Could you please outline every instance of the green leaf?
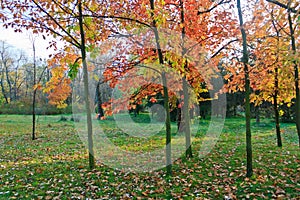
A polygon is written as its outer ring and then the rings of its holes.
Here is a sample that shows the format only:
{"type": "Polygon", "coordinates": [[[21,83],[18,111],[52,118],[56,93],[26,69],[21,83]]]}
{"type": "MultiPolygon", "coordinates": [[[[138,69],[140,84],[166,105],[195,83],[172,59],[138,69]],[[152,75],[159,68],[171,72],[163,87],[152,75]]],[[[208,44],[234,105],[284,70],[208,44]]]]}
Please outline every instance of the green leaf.
{"type": "Polygon", "coordinates": [[[72,81],[73,80],[76,78],[78,72],[79,64],[80,63],[76,62],[73,64],[69,64],[69,68],[68,75],[72,81]]]}

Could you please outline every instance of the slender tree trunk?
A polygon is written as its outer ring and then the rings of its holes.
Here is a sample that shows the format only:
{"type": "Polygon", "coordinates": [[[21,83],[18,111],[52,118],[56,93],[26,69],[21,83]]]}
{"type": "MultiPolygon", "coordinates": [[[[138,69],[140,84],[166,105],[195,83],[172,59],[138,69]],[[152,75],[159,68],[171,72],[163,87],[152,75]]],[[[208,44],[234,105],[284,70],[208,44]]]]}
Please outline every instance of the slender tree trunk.
{"type": "Polygon", "coordinates": [[[242,13],[240,0],[237,0],[237,5],[238,13],[240,24],[240,28],[242,36],[243,42],[243,58],[244,68],[245,78],[244,76],[245,82],[245,106],[246,126],[246,143],[247,163],[247,171],[246,176],[250,178],[253,174],[252,157],[252,148],[251,135],[250,112],[250,82],[248,64],[249,57],[247,47],[247,42],[246,33],[244,28],[243,17],[242,13]]]}
{"type": "MultiPolygon", "coordinates": [[[[36,114],[35,110],[36,104],[36,88],[33,89],[32,110],[32,140],[35,140],[36,138],[36,114]]],[[[35,87],[36,83],[36,55],[35,42],[33,37],[31,43],[32,41],[33,53],[33,87],[35,87]]]]}
{"type": "MultiPolygon", "coordinates": [[[[275,86],[275,91],[276,89],[274,96],[273,95],[274,104],[275,120],[276,128],[277,144],[278,147],[282,147],[282,142],[280,130],[279,116],[278,103],[277,101],[278,91],[276,87],[276,83],[275,86]]],[[[277,82],[277,88],[278,86],[278,79],[277,81],[275,77],[275,82],[277,82]]],[[[276,69],[278,70],[277,67],[276,69]]]]}
{"type": "Polygon", "coordinates": [[[29,85],[29,81],[27,76],[26,74],[25,83],[26,88],[25,86],[26,89],[25,90],[25,97],[29,96],[28,95],[29,85]]]}
{"type": "Polygon", "coordinates": [[[78,6],[79,14],[79,18],[78,16],[79,21],[81,40],[81,52],[83,67],[83,72],[84,90],[86,109],[87,124],[88,134],[88,141],[89,161],[89,168],[94,170],[95,166],[94,150],[93,145],[93,138],[92,121],[90,104],[89,91],[88,71],[87,67],[86,56],[85,37],[83,25],[82,6],[81,0],[80,2],[79,0],[78,6]]]}
{"type": "MultiPolygon", "coordinates": [[[[299,80],[299,74],[298,63],[296,59],[297,58],[293,58],[294,72],[294,80],[296,96],[295,104],[296,124],[297,131],[299,143],[299,148],[300,146],[300,99],[299,80]]],[[[295,57],[296,54],[296,45],[294,31],[293,24],[290,11],[289,9],[288,14],[288,18],[290,33],[291,42],[292,52],[295,57]]]]}
{"type": "Polygon", "coordinates": [[[279,116],[278,103],[277,96],[278,98],[278,69],[276,66],[275,71],[275,92],[273,97],[274,103],[275,122],[276,131],[277,141],[277,145],[278,147],[282,147],[282,142],[280,130],[279,116]]]}
{"type": "Polygon", "coordinates": [[[189,106],[189,100],[188,85],[187,81],[184,77],[183,80],[183,84],[184,100],[183,109],[184,127],[186,147],[186,157],[189,158],[193,157],[192,150],[191,141],[190,124],[189,106]]]}
{"type": "Polygon", "coordinates": [[[278,64],[279,45],[280,35],[279,31],[276,26],[273,20],[272,23],[274,28],[275,28],[277,36],[277,51],[275,67],[274,72],[274,93],[273,98],[274,104],[275,122],[276,131],[277,141],[277,145],[278,147],[282,147],[282,142],[280,128],[279,117],[278,100],[279,88],[278,71],[278,67],[277,62],[278,64]]]}
{"type": "MultiPolygon", "coordinates": [[[[183,114],[183,120],[180,121],[184,121],[185,143],[186,141],[186,157],[189,158],[193,157],[192,152],[191,140],[190,125],[189,100],[188,85],[185,74],[183,78],[182,77],[183,91],[184,95],[183,114]]],[[[181,32],[182,48],[182,58],[185,62],[184,63],[184,69],[187,70],[188,66],[188,61],[184,58],[185,56],[186,51],[185,44],[185,26],[184,7],[183,3],[184,4],[182,0],[180,0],[181,18],[181,22],[183,25],[181,32]]]]}
{"type": "Polygon", "coordinates": [[[166,113],[166,123],[165,121],[166,129],[166,163],[167,175],[171,176],[172,175],[172,171],[171,146],[171,128],[170,119],[169,100],[167,84],[167,80],[165,72],[163,72],[162,75],[163,86],[164,96],[164,106],[166,113]]]}
{"type": "MultiPolygon", "coordinates": [[[[166,127],[166,165],[167,175],[170,176],[172,175],[172,171],[171,146],[171,129],[170,116],[169,101],[168,90],[166,74],[164,68],[163,71],[161,75],[163,84],[164,100],[164,106],[166,113],[166,119],[165,123],[166,127]]],[[[154,0],[150,0],[152,22],[155,38],[157,51],[160,65],[163,67],[164,63],[162,50],[160,44],[160,40],[157,28],[156,21],[154,17],[154,8],[155,10],[154,4],[154,0]]]]}
{"type": "MultiPolygon", "coordinates": [[[[177,110],[177,114],[176,118],[177,122],[177,131],[179,132],[183,131],[181,130],[182,116],[182,109],[178,107],[177,110]]],[[[179,103],[181,103],[180,101],[179,103]]]]}

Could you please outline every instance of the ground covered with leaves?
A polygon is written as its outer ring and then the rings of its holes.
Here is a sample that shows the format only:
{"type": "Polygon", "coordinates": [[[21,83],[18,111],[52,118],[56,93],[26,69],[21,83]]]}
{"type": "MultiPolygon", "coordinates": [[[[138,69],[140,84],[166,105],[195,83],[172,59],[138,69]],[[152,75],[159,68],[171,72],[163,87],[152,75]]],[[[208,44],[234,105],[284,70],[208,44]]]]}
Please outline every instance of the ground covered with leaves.
{"type": "MultiPolygon", "coordinates": [[[[70,116],[66,116],[68,121],[61,121],[61,116],[39,116],[37,126],[37,140],[31,141],[31,117],[19,115],[0,115],[0,199],[149,199],[222,199],[226,198],[237,199],[300,199],[300,157],[296,131],[294,124],[282,124],[283,148],[276,147],[276,139],[273,122],[267,118],[258,125],[252,122],[254,176],[246,179],[244,119],[240,118],[230,118],[226,120],[221,136],[213,150],[205,157],[199,158],[197,151],[201,145],[201,136],[209,124],[210,120],[200,120],[200,127],[194,138],[193,146],[194,152],[194,157],[188,160],[182,156],[173,164],[173,177],[166,177],[164,169],[157,170],[152,172],[137,173],[113,169],[99,162],[94,170],[88,170],[88,156],[85,147],[75,131],[74,122],[70,121],[70,116]]],[[[143,149],[150,150],[144,142],[136,141],[126,134],[116,133],[115,125],[112,120],[105,120],[100,122],[106,130],[111,132],[112,140],[120,146],[138,146],[143,149]]],[[[154,145],[163,145],[164,140],[159,133],[153,140],[154,145]]],[[[138,115],[138,123],[145,123],[142,117],[138,115]]]]}

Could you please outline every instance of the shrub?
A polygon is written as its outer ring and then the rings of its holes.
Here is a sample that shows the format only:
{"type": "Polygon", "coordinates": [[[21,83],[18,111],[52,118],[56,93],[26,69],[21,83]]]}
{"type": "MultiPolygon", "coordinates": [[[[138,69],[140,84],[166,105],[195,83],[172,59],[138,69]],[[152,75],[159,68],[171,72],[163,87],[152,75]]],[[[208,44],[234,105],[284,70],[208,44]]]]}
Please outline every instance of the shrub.
{"type": "MultiPolygon", "coordinates": [[[[30,101],[15,101],[17,102],[12,102],[8,104],[4,104],[0,105],[0,114],[23,114],[27,115],[32,114],[32,105],[30,101]]],[[[72,108],[71,106],[67,106],[67,107],[63,109],[59,109],[52,105],[46,104],[37,104],[36,109],[36,114],[41,115],[47,115],[64,114],[68,114],[72,113],[72,108]]]]}

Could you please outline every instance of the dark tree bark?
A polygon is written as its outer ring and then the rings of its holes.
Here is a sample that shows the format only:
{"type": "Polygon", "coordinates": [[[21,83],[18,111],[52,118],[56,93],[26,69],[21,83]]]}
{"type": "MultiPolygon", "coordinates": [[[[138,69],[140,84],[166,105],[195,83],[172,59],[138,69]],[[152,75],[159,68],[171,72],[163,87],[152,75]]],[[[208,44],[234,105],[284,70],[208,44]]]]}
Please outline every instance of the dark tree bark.
{"type": "Polygon", "coordinates": [[[86,54],[85,37],[85,36],[83,20],[82,5],[81,1],[78,2],[78,7],[79,15],[78,17],[80,30],[81,42],[80,47],[82,60],[83,66],[83,73],[84,89],[86,112],[87,121],[88,135],[88,140],[89,160],[89,168],[94,170],[95,166],[95,160],[94,155],[93,140],[92,121],[90,104],[89,91],[88,68],[87,70],[86,54]]]}
{"type": "Polygon", "coordinates": [[[184,129],[185,135],[186,153],[186,157],[189,158],[193,157],[192,150],[191,141],[190,124],[189,106],[189,100],[188,85],[187,81],[184,77],[183,79],[183,83],[184,101],[183,107],[184,129]]]}
{"type": "Polygon", "coordinates": [[[182,120],[182,109],[181,108],[177,108],[177,113],[175,114],[177,114],[176,118],[177,124],[177,130],[178,132],[182,132],[183,131],[181,127],[182,127],[181,124],[183,123],[182,120]]]}
{"type": "MultiPolygon", "coordinates": [[[[193,157],[192,150],[191,142],[190,123],[189,103],[189,96],[188,87],[188,83],[186,79],[186,78],[185,74],[182,79],[182,83],[184,100],[183,108],[182,117],[181,121],[183,121],[183,128],[185,135],[186,153],[186,158],[190,158],[193,157]]],[[[182,59],[186,60],[185,61],[184,67],[187,72],[188,68],[188,61],[184,58],[185,56],[186,51],[185,44],[185,35],[186,35],[185,31],[185,27],[183,26],[181,31],[182,47],[182,59]]],[[[184,4],[182,0],[180,0],[181,19],[181,23],[184,24],[185,24],[184,10],[184,4]]]]}
{"type": "Polygon", "coordinates": [[[278,99],[278,69],[276,66],[275,71],[275,91],[273,96],[274,106],[273,104],[274,108],[275,116],[276,132],[277,140],[277,145],[278,147],[282,147],[282,142],[280,130],[279,115],[278,102],[277,97],[278,99]]]}
{"type": "MultiPolygon", "coordinates": [[[[172,168],[171,149],[171,128],[170,117],[169,100],[167,82],[166,73],[164,69],[161,75],[161,76],[163,84],[164,100],[164,106],[166,113],[166,119],[165,123],[166,127],[166,164],[167,176],[171,176],[172,174],[172,168]]],[[[154,0],[150,0],[151,15],[152,19],[152,24],[155,37],[156,47],[160,64],[163,68],[164,62],[162,50],[160,44],[160,40],[157,28],[156,20],[154,17],[154,12],[155,8],[154,4],[154,0]]]]}
{"type": "Polygon", "coordinates": [[[280,128],[279,116],[278,101],[279,88],[278,71],[278,65],[277,67],[279,49],[279,39],[280,35],[279,31],[276,26],[274,22],[274,20],[272,20],[272,24],[276,31],[277,47],[277,51],[275,67],[274,72],[274,93],[273,97],[274,105],[273,103],[274,108],[275,118],[275,122],[277,141],[277,145],[278,147],[282,147],[282,142],[280,128]]]}
{"type": "Polygon", "coordinates": [[[240,25],[240,30],[242,35],[243,45],[243,55],[244,71],[245,77],[244,75],[245,83],[245,107],[246,127],[246,143],[247,163],[247,171],[246,176],[250,178],[253,174],[252,155],[251,129],[250,118],[250,90],[250,85],[249,70],[248,66],[249,56],[247,48],[247,38],[246,33],[244,28],[243,17],[242,13],[240,0],[237,0],[237,6],[240,25]]]}
{"type": "MultiPolygon", "coordinates": [[[[33,89],[32,106],[32,140],[35,140],[36,138],[36,114],[35,110],[36,104],[36,95],[37,89],[35,88],[33,89]]],[[[35,43],[34,38],[31,38],[32,40],[33,56],[33,86],[37,85],[36,84],[36,54],[35,43]]]]}
{"type": "Polygon", "coordinates": [[[100,120],[102,116],[103,117],[104,116],[104,112],[102,106],[101,94],[100,89],[100,81],[98,81],[96,87],[96,92],[95,97],[96,97],[97,113],[98,113],[97,120],[100,120]]]}

